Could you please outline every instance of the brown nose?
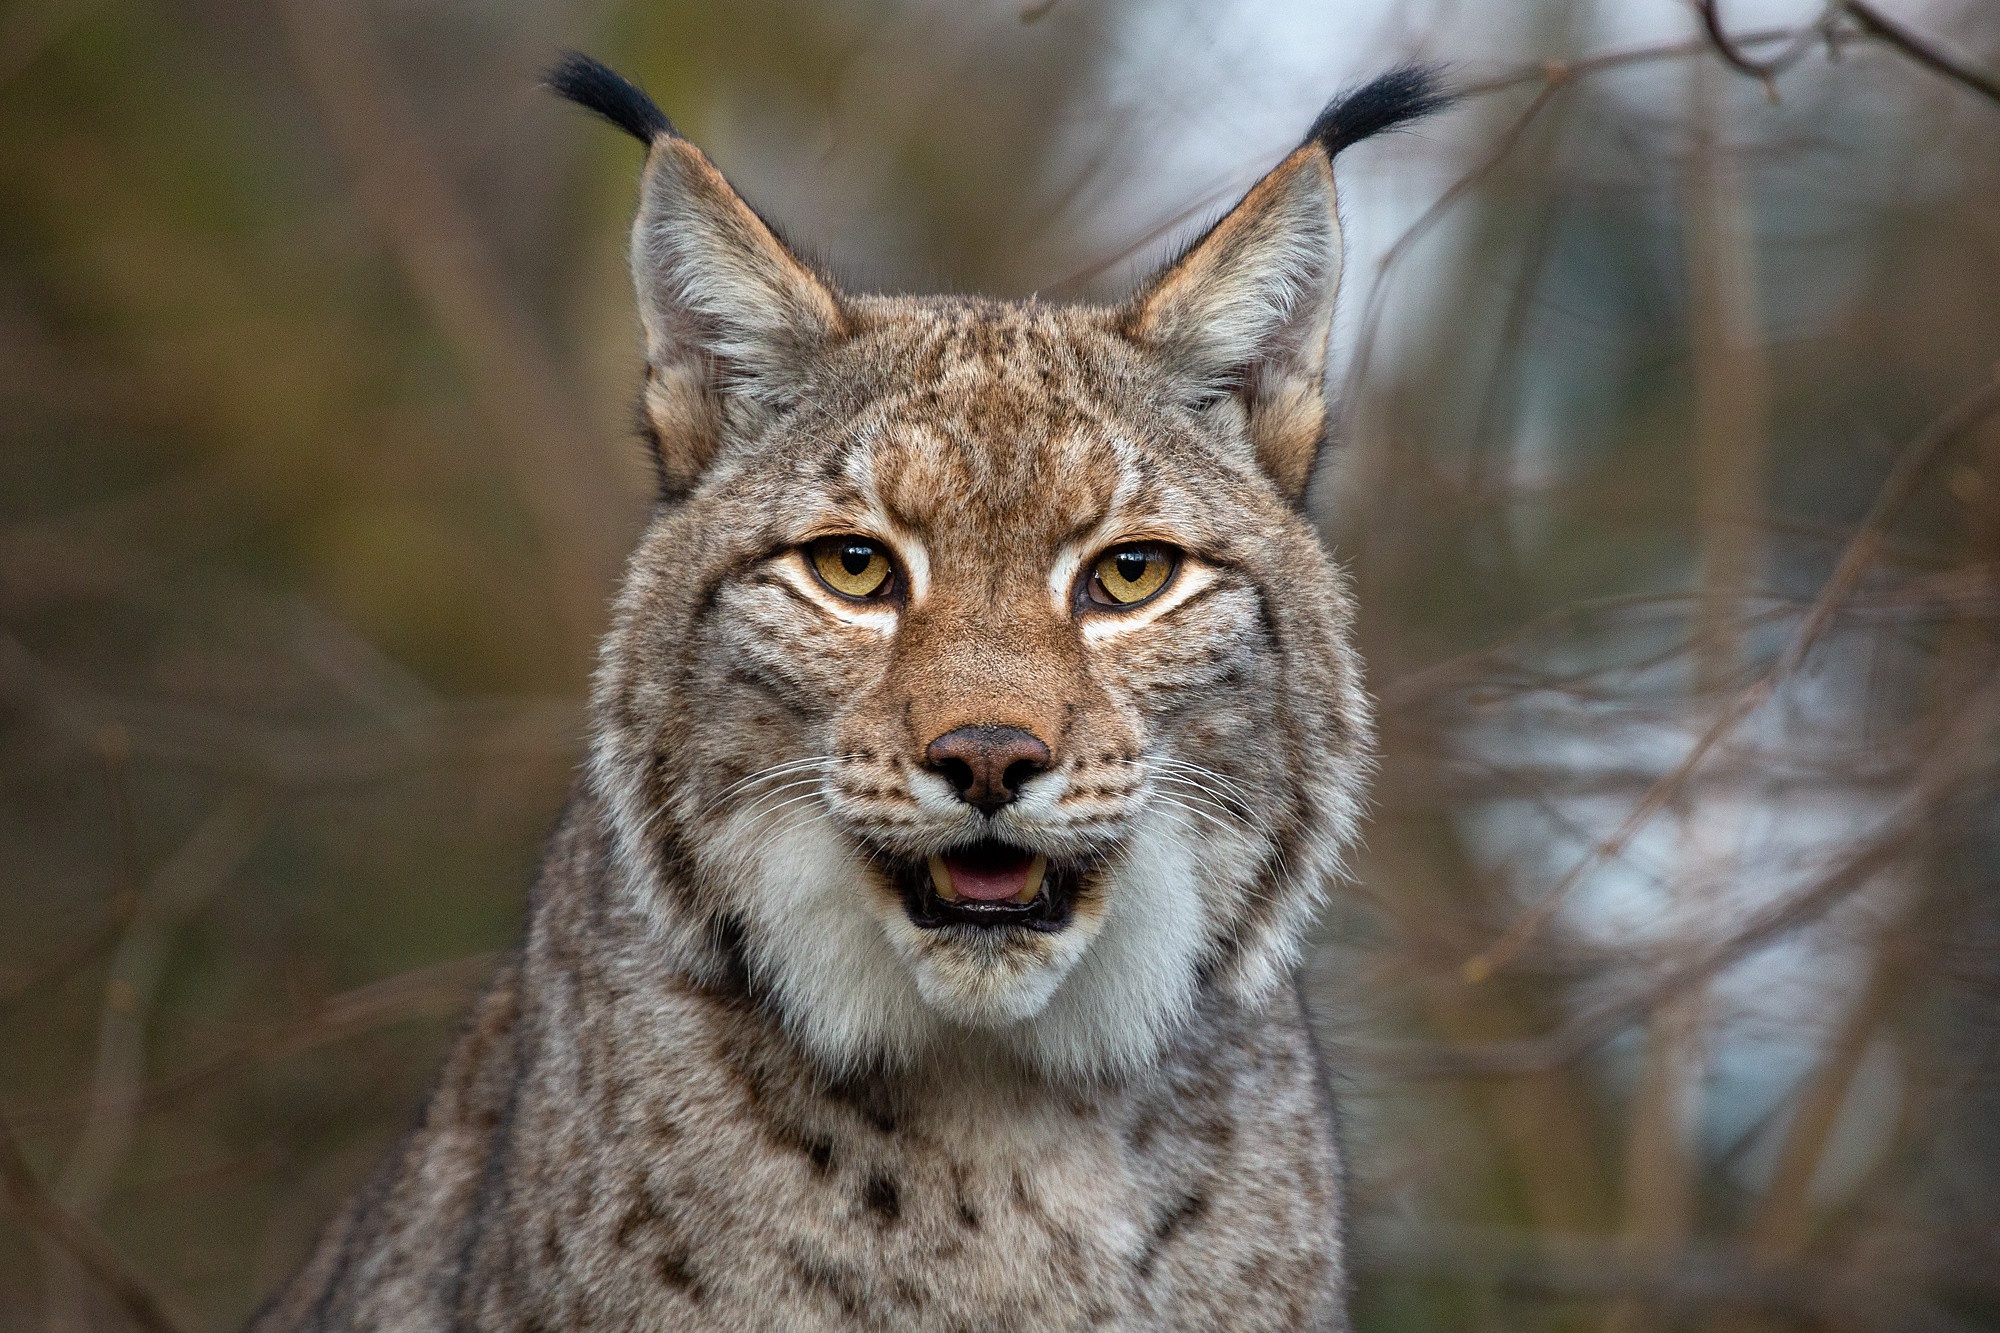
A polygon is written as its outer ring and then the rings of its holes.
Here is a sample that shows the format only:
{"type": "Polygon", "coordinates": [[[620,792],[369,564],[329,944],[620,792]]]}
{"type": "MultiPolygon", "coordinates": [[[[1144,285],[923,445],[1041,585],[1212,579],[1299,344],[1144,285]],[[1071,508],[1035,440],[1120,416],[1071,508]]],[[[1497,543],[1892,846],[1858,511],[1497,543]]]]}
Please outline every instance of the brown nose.
{"type": "Polygon", "coordinates": [[[990,815],[1015,799],[1022,784],[1050,766],[1050,749],[1031,733],[1017,727],[973,725],[958,728],[933,740],[924,752],[928,765],[951,784],[960,798],[990,815]]]}

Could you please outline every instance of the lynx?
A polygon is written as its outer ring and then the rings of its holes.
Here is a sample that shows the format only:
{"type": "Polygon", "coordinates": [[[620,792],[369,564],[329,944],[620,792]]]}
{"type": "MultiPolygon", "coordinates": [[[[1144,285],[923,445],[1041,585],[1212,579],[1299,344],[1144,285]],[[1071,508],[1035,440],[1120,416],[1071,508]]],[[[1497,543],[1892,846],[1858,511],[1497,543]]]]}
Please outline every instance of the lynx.
{"type": "Polygon", "coordinates": [[[1347,145],[1437,107],[1433,78],[1403,69],[1335,102],[1244,200],[1127,301],[1111,307],[848,295],[800,259],[640,91],[594,61],[571,55],[550,75],[552,89],[633,133],[648,149],[630,254],[645,345],[643,412],[662,494],[630,564],[594,684],[591,753],[534,886],[524,940],[471,1013],[420,1121],[253,1324],[254,1329],[1345,1329],[1341,1181],[1330,1099],[1292,976],[1301,937],[1354,835],[1371,736],[1343,580],[1302,507],[1327,431],[1323,366],[1342,254],[1332,160],[1347,145]]]}

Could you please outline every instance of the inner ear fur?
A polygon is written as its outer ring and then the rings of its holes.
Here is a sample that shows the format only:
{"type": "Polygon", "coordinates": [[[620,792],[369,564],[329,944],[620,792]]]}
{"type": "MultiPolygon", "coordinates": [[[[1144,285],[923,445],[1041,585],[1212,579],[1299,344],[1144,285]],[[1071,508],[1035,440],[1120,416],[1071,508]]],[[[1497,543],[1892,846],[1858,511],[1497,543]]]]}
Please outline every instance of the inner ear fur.
{"type": "Polygon", "coordinates": [[[684,139],[665,134],[651,142],[632,239],[631,266],[645,341],[647,369],[641,412],[659,464],[663,490],[672,495],[688,489],[712,465],[729,431],[795,402],[813,358],[848,332],[848,317],[837,294],[733,189],[702,151],[684,139]]]}
{"type": "Polygon", "coordinates": [[[1265,176],[1230,212],[1139,292],[1123,314],[1122,331],[1161,360],[1194,401],[1232,392],[1243,400],[1256,463],[1288,499],[1303,496],[1326,432],[1325,359],[1341,268],[1342,239],[1330,156],[1310,139],[1265,176]]]}

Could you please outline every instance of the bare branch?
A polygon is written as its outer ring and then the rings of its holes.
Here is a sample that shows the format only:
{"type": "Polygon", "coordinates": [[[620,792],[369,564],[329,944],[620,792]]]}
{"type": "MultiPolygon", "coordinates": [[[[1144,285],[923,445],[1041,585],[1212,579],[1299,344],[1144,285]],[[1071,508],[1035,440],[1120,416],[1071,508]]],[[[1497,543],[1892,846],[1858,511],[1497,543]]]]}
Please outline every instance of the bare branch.
{"type": "Polygon", "coordinates": [[[1550,921],[1573,889],[1594,869],[1619,855],[1655,815],[1675,801],[1707,756],[1776,691],[1807,658],[1873,562],[1888,522],[1903,506],[1943,449],[2000,408],[2000,371],[1933,421],[1905,447],[1877,495],[1875,502],[1784,653],[1768,669],[1730,701],[1696,741],[1688,754],[1647,792],[1613,833],[1595,845],[1550,889],[1514,921],[1493,945],[1467,961],[1463,970],[1467,981],[1481,982],[1512,959],[1523,945],[1550,921]]]}
{"type": "Polygon", "coordinates": [[[1831,0],[1819,21],[1801,29],[1777,55],[1761,59],[1751,57],[1729,36],[1719,11],[1719,0],[1697,0],[1697,8],[1710,43],[1724,62],[1738,71],[1761,81],[1772,100],[1776,100],[1774,77],[1795,65],[1809,52],[1816,41],[1827,35],[1840,10],[1839,0],[1831,0]]]}
{"type": "Polygon", "coordinates": [[[1951,715],[1951,726],[1928,750],[1929,757],[1882,832],[1851,849],[1806,889],[1763,905],[1722,939],[1668,956],[1668,964],[1643,988],[1583,1005],[1556,1030],[1543,1036],[1463,1048],[1381,1047],[1355,1050],[1358,1057],[1410,1077],[1532,1073],[1558,1067],[1602,1045],[1666,999],[1715,976],[1725,968],[1827,912],[1906,856],[1934,810],[1981,760],[1982,747],[2000,709],[2000,673],[1989,678],[1977,696],[1951,715]]]}
{"type": "Polygon", "coordinates": [[[1378,326],[1386,303],[1388,278],[1413,246],[1508,157],[1572,75],[1567,67],[1550,66],[1546,71],[1544,86],[1500,135],[1485,157],[1462,175],[1396,239],[1379,263],[1364,310],[1348,375],[1349,398],[1366,375],[1378,326]]]}
{"type": "MultiPolygon", "coordinates": [[[[185,1070],[155,1082],[134,1095],[133,1105],[140,1114],[156,1110],[255,1064],[286,1058],[415,1019],[455,1013],[476,995],[494,966],[496,954],[482,953],[424,966],[330,997],[306,1017],[237,1044],[185,1070]]],[[[66,1101],[17,1111],[14,1115],[16,1124],[33,1125],[69,1120],[81,1109],[77,1102],[66,1101]]]]}
{"type": "Polygon", "coordinates": [[[459,354],[491,430],[507,448],[515,486],[534,518],[541,547],[554,572],[558,605],[568,622],[570,649],[585,654],[602,626],[608,589],[624,553],[625,519],[638,508],[618,492],[598,450],[586,436],[549,352],[424,143],[368,19],[351,0],[288,0],[279,6],[291,31],[296,56],[327,131],[353,175],[356,203],[392,246],[413,286],[459,354]]]}
{"type": "Polygon", "coordinates": [[[1858,1333],[1917,1330],[1927,1333],[1959,1333],[1972,1327],[1924,1298],[1908,1280],[1819,1263],[1761,1263],[1734,1247],[1696,1244],[1660,1251],[1636,1252],[1615,1241],[1581,1234],[1529,1236],[1458,1227],[1370,1228],[1354,1257],[1360,1272],[1462,1280],[1556,1298],[1638,1298],[1666,1311],[1738,1306],[1813,1320],[1819,1326],[1858,1333]]]}
{"type": "Polygon", "coordinates": [[[419,719],[405,714],[383,725],[290,727],[211,710],[174,707],[105,694],[70,679],[35,658],[19,640],[0,629],[0,696],[80,748],[90,747],[107,724],[124,728],[133,756],[229,774],[251,783],[286,789],[352,785],[448,763],[507,758],[571,759],[582,746],[582,708],[571,699],[472,700],[438,705],[419,719]]]}
{"type": "Polygon", "coordinates": [[[1842,7],[1870,35],[1877,38],[1923,66],[1996,103],[2000,103],[2000,80],[1955,60],[1912,32],[1881,13],[1874,5],[1863,0],[1843,0],[1842,7]]]}
{"type": "Polygon", "coordinates": [[[255,797],[241,795],[221,805],[158,872],[145,890],[112,964],[100,1018],[96,1064],[80,1137],[57,1188],[69,1207],[86,1217],[95,1212],[129,1143],[144,1075],[146,1033],[151,1005],[180,927],[227,883],[261,839],[269,814],[255,797]]]}
{"type": "Polygon", "coordinates": [[[7,1121],[0,1117],[0,1185],[17,1216],[39,1241],[66,1256],[104,1288],[133,1323],[148,1333],[179,1333],[178,1327],[145,1282],[94,1229],[58,1205],[36,1180],[7,1121]]]}

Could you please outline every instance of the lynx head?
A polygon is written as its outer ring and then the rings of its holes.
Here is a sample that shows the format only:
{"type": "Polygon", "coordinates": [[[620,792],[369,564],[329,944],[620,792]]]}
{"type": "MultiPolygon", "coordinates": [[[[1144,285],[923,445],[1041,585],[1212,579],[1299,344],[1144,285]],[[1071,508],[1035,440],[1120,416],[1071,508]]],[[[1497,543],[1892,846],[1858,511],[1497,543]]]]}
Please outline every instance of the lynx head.
{"type": "Polygon", "coordinates": [[[1340,102],[1228,215],[1127,302],[1112,308],[846,295],[801,261],[641,93],[600,65],[572,56],[551,76],[554,89],[634,132],[649,148],[631,254],[647,357],[643,412],[664,494],[632,560],[596,685],[591,780],[609,810],[620,871],[676,966],[712,979],[736,970],[829,1070],[906,1065],[946,1048],[982,1050],[1045,1078],[1110,1078],[1150,1059],[1206,987],[1255,1001],[1280,979],[1354,829],[1370,736],[1342,578],[1299,508],[1326,432],[1322,366],[1342,255],[1331,158],[1344,144],[1433,108],[1430,81],[1407,70],[1340,102]]]}

